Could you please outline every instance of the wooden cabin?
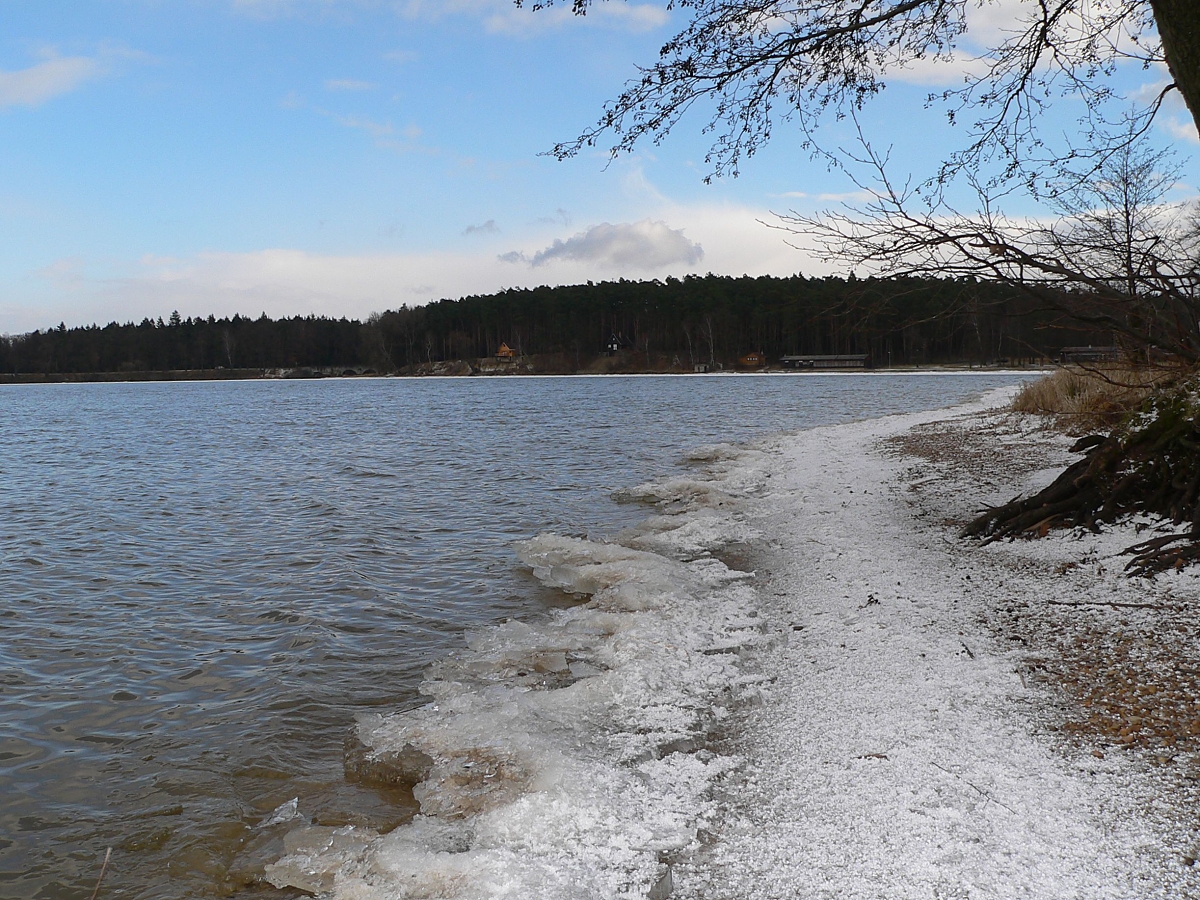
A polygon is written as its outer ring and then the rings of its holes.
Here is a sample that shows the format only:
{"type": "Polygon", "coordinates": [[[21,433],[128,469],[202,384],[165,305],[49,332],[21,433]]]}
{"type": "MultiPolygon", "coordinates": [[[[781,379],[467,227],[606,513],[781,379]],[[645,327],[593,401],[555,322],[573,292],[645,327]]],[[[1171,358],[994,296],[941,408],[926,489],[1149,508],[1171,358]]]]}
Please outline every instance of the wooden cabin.
{"type": "Polygon", "coordinates": [[[1086,346],[1088,347],[1064,347],[1060,352],[1060,361],[1065,364],[1075,363],[1079,364],[1086,363],[1119,362],[1122,356],[1121,349],[1115,346],[1099,347],[1086,346]]]}
{"type": "Polygon", "coordinates": [[[765,354],[755,351],[753,351],[739,358],[738,362],[739,366],[746,368],[759,368],[767,365],[765,354]]]}
{"type": "Polygon", "coordinates": [[[821,370],[854,369],[868,368],[870,364],[868,356],[864,354],[841,354],[839,355],[790,355],[781,357],[780,363],[786,368],[821,370]]]}
{"type": "Polygon", "coordinates": [[[505,343],[502,342],[495,354],[495,357],[499,359],[511,359],[517,357],[517,353],[505,343]]]}

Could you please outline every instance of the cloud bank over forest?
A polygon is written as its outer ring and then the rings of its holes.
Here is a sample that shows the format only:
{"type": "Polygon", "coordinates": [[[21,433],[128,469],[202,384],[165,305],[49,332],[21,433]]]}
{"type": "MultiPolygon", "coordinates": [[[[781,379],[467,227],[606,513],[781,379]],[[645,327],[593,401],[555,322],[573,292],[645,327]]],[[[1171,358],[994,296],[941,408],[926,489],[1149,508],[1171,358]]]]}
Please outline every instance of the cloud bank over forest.
{"type": "Polygon", "coordinates": [[[273,317],[312,314],[365,318],[373,312],[502,289],[569,284],[629,277],[683,276],[689,274],[823,274],[830,269],[787,243],[797,237],[764,227],[768,211],[735,205],[672,207],[637,223],[602,223],[559,238],[538,229],[519,238],[525,249],[497,257],[495,242],[515,239],[496,223],[475,227],[458,250],[396,253],[318,253],[292,248],[275,248],[246,252],[204,252],[186,256],[146,256],[116,267],[91,267],[82,259],[65,259],[38,272],[37,279],[60,303],[24,305],[0,303],[0,320],[10,334],[56,325],[61,318],[70,325],[164,317],[176,309],[185,316],[269,315],[273,317]],[[687,221],[686,232],[667,223],[687,221]]]}

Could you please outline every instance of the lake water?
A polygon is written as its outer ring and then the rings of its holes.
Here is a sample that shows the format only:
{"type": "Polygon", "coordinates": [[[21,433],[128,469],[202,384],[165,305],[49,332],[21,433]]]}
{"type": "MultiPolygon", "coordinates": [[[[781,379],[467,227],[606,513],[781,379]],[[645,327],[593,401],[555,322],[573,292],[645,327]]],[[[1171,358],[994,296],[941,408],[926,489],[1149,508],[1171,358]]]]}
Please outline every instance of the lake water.
{"type": "Polygon", "coordinates": [[[677,470],[688,448],[891,413],[943,406],[1031,376],[1009,373],[475,379],[390,379],[265,382],[0,386],[0,897],[53,899],[90,897],[106,846],[115,848],[103,894],[136,900],[233,895],[288,896],[253,883],[258,866],[274,852],[255,825],[293,796],[321,823],[393,827],[415,811],[411,793],[362,787],[345,779],[342,748],[357,713],[412,706],[423,669],[460,643],[464,629],[514,616],[535,617],[567,599],[540,587],[515,561],[510,543],[546,531],[603,538],[645,517],[645,509],[614,503],[610,492],[677,470]]]}

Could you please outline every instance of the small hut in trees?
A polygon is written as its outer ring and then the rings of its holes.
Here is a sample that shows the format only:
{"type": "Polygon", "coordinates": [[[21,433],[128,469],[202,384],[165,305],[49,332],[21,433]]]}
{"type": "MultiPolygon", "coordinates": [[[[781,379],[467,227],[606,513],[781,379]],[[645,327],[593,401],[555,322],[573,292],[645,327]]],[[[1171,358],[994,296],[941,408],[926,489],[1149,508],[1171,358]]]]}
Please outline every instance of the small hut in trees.
{"type": "Polygon", "coordinates": [[[503,341],[496,352],[495,357],[499,359],[511,359],[516,357],[517,353],[505,343],[503,341]]]}

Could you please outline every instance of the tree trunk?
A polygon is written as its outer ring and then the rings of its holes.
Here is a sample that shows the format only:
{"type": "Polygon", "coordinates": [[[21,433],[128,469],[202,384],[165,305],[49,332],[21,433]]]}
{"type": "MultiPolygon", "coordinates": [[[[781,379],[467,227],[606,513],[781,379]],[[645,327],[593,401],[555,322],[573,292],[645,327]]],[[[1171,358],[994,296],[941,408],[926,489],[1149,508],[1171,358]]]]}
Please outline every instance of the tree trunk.
{"type": "Polygon", "coordinates": [[[1169,69],[1177,87],[1193,117],[1194,123],[1200,131],[1200,4],[1195,0],[1150,0],[1169,69]]]}

